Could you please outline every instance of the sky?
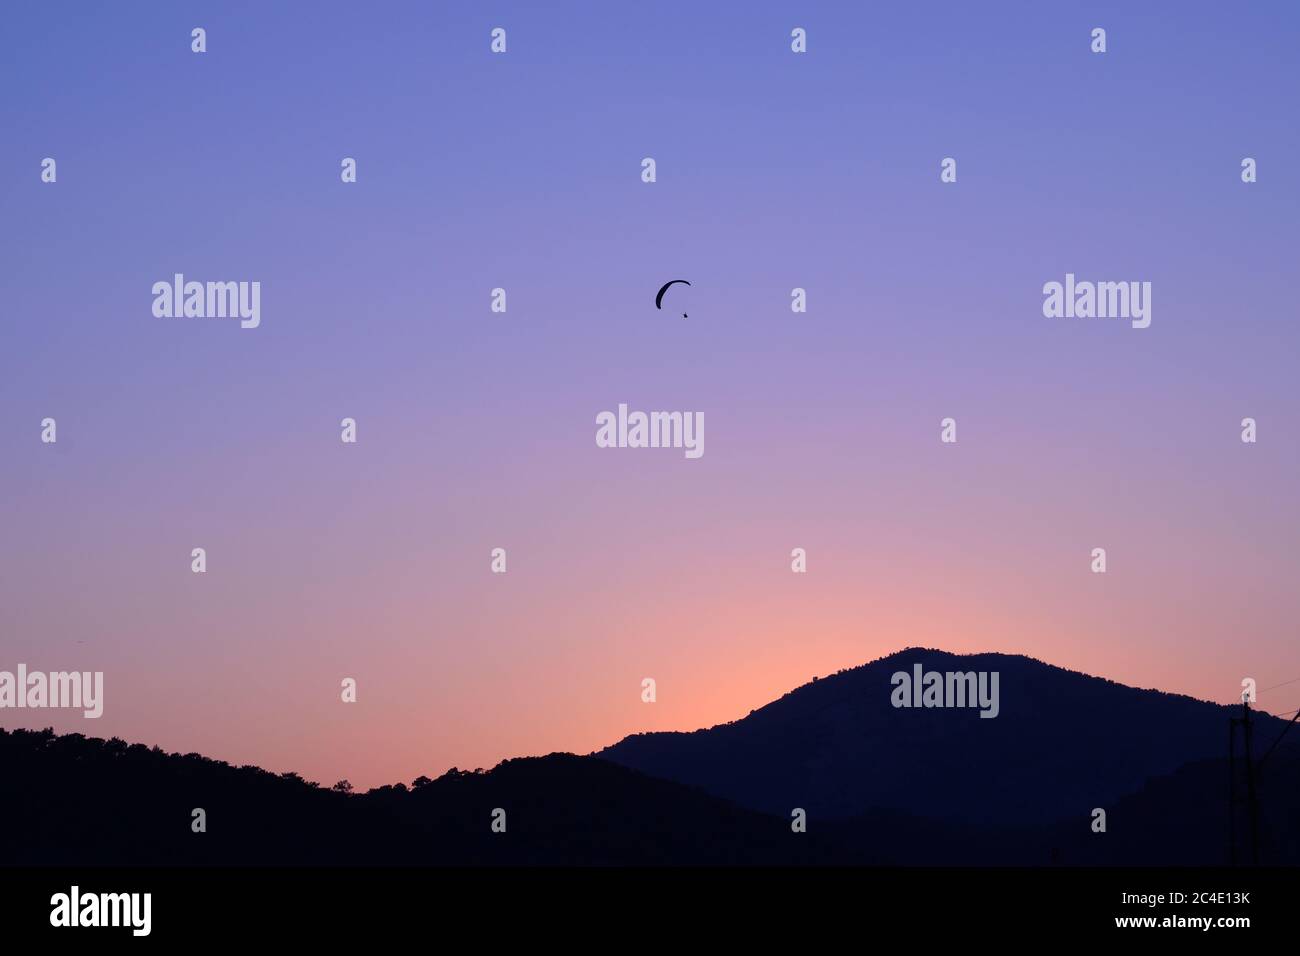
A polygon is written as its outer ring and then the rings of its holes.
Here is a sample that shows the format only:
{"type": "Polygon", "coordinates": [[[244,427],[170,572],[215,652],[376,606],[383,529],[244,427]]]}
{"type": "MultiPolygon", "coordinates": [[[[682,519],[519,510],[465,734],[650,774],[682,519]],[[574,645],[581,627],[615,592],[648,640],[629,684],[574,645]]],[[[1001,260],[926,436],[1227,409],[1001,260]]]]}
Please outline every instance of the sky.
{"type": "MultiPolygon", "coordinates": [[[[178,3],[7,5],[0,18],[0,669],[103,671],[105,714],[3,710],[0,726],[50,726],[367,787],[558,750],[588,753],[637,731],[692,729],[738,718],[808,680],[912,646],[1016,653],[1131,684],[1231,703],[1246,676],[1264,688],[1300,677],[1297,326],[1296,50],[1300,11],[1293,3],[744,3],[178,3]],[[619,407],[703,412],[706,452],[596,447],[596,415],[619,407]],[[262,323],[154,316],[152,286],[179,272],[196,281],[260,281],[262,323]],[[1043,316],[1044,282],[1150,281],[1152,324],[1043,316]],[[1090,52],[1092,28],[1107,29],[1107,52],[1090,52]],[[957,182],[939,181],[943,158],[957,159],[957,182]],[[340,441],[342,418],[357,420],[357,443],[340,441]],[[1241,442],[1242,418],[1257,419],[1258,441],[1241,442]],[[1242,183],[1242,158],[1257,160],[1258,182],[1242,183]],[[943,418],[957,420],[957,442],[939,441],[943,418]],[[793,288],[807,289],[807,313],[791,312],[793,288]],[[791,573],[794,547],[807,550],[807,573],[791,573]],[[191,52],[192,28],[207,30],[207,52],[191,52]],[[793,28],[807,30],[807,53],[791,52],[793,28]],[[507,290],[507,312],[490,311],[492,289],[507,290]],[[357,182],[341,182],[342,158],[356,159],[357,182]],[[506,29],[506,53],[489,50],[494,27],[506,29]],[[57,160],[57,182],[41,182],[43,158],[57,160]],[[1107,573],[1091,572],[1095,547],[1107,549],[1107,573]],[[194,547],[206,549],[207,572],[190,571],[194,547]],[[507,549],[507,573],[490,571],[496,547],[507,549]],[[57,420],[57,442],[40,441],[44,418],[57,420]],[[341,701],[342,679],[356,679],[357,702],[341,701]]],[[[1300,707],[1300,682],[1259,695],[1274,714],[1300,707]]]]}

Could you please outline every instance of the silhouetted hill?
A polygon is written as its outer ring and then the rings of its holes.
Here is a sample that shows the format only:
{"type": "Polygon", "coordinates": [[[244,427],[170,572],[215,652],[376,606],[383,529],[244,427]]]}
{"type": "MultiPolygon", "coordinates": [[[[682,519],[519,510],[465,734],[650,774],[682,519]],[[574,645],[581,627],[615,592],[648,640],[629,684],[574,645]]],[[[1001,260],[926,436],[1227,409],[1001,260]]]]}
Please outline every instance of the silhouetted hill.
{"type": "MultiPolygon", "coordinates": [[[[0,864],[593,864],[1139,865],[1216,864],[1228,862],[1227,708],[1153,691],[1137,690],[1018,657],[911,650],[800,688],[736,723],[690,734],[649,734],[629,738],[605,753],[640,767],[566,754],[508,760],[487,772],[457,771],[357,794],[326,790],[301,778],[123,742],[24,730],[0,731],[0,819],[7,823],[0,864]],[[889,705],[890,675],[921,660],[931,670],[999,670],[999,717],[981,720],[977,710],[896,709],[889,705]],[[792,833],[790,810],[807,810],[807,833],[792,833]],[[206,810],[207,833],[191,832],[191,811],[206,810]],[[1093,807],[1107,811],[1106,833],[1092,831],[1093,807]],[[506,811],[506,833],[491,832],[494,809],[506,811]]],[[[1261,863],[1300,864],[1300,730],[1258,772],[1261,863]]],[[[1249,821],[1242,782],[1237,817],[1241,862],[1250,861],[1249,821]]],[[[1256,731],[1258,759],[1285,723],[1260,714],[1256,731]]]]}
{"type": "MultiPolygon", "coordinates": [[[[1051,827],[1048,842],[1060,851],[1057,862],[1087,865],[1193,865],[1228,863],[1229,821],[1227,794],[1229,767],[1226,758],[1194,762],[1168,775],[1148,781],[1140,790],[1117,801],[1108,811],[1108,832],[1098,835],[1072,821],[1051,827]]],[[[1300,741],[1287,740],[1258,773],[1260,863],[1276,865],[1300,865],[1300,741]]],[[[1250,840],[1244,774],[1239,760],[1237,826],[1240,863],[1250,863],[1250,840]]]]}
{"type": "MultiPolygon", "coordinates": [[[[815,820],[850,819],[875,810],[894,810],[936,821],[1010,827],[1046,824],[1114,805],[1121,797],[1139,791],[1150,778],[1167,775],[1188,762],[1226,756],[1229,708],[1183,696],[1133,688],[1022,657],[997,654],[958,655],[911,647],[886,658],[809,683],[737,721],[692,733],[649,733],[630,736],[596,755],[650,775],[692,785],[744,806],[780,816],[803,806],[815,820]],[[999,672],[999,715],[982,719],[977,708],[893,708],[891,676],[920,662],[926,671],[999,672]]],[[[1284,721],[1258,714],[1258,737],[1265,743],[1280,734],[1284,721]]]]}
{"type": "MultiPolygon", "coordinates": [[[[412,789],[398,784],[351,796],[312,785],[299,778],[120,742],[21,730],[0,734],[0,816],[8,825],[0,850],[2,865],[225,864],[598,865],[829,864],[886,865],[1213,864],[1227,862],[1226,761],[1192,764],[1108,806],[1108,832],[1093,833],[1088,811],[1049,825],[977,825],[928,820],[903,811],[877,810],[845,822],[809,818],[807,833],[792,833],[788,817],[769,816],[594,758],[562,754],[506,761],[488,773],[451,771],[412,789]],[[197,806],[208,811],[208,833],[192,834],[190,813],[197,806]],[[492,809],[506,809],[507,833],[490,832],[492,809]]],[[[1300,863],[1300,763],[1294,746],[1280,751],[1260,779],[1263,863],[1300,863]]],[[[1243,862],[1248,858],[1244,801],[1239,813],[1243,862]]]]}
{"type": "MultiPolygon", "coordinates": [[[[852,858],[868,850],[877,857],[915,866],[953,865],[1010,866],[1212,866],[1229,864],[1228,760],[1200,761],[1148,782],[1137,791],[1106,806],[1106,832],[1094,832],[1091,807],[1051,824],[1013,826],[964,824],[924,819],[902,811],[874,811],[849,821],[809,821],[809,831],[834,833],[838,853],[852,858]]],[[[1279,749],[1259,777],[1260,862],[1267,865],[1300,865],[1300,748],[1293,744],[1279,749]]],[[[1238,766],[1240,798],[1237,810],[1238,863],[1251,863],[1249,825],[1242,768],[1238,766]]]]}
{"type": "Polygon", "coordinates": [[[6,838],[0,842],[0,864],[40,864],[289,863],[508,864],[660,864],[795,863],[839,860],[825,835],[793,840],[788,823],[740,808],[678,784],[649,778],[609,762],[566,754],[507,760],[488,773],[452,771],[413,790],[398,784],[354,796],[320,788],[293,774],[277,775],[252,767],[235,767],[194,754],[169,754],[137,744],[33,731],[0,732],[0,818],[6,822],[6,838]],[[207,833],[191,832],[192,809],[207,811],[207,833]],[[492,810],[506,810],[506,833],[491,832],[492,810]]]}

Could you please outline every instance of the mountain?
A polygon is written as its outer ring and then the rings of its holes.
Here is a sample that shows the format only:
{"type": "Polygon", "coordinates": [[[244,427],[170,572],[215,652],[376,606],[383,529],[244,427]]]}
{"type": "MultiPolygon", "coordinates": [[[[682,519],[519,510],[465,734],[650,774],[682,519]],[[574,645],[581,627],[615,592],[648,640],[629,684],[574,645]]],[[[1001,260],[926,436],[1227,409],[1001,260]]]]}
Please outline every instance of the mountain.
{"type": "MultiPolygon", "coordinates": [[[[555,754],[506,760],[490,771],[456,771],[356,794],[324,789],[299,777],[113,740],[29,730],[0,731],[0,816],[8,825],[0,847],[0,865],[266,864],[555,865],[1180,865],[1225,863],[1234,822],[1241,862],[1251,859],[1250,822],[1239,760],[1237,816],[1228,816],[1227,708],[1065,671],[1024,657],[910,650],[806,685],[734,723],[690,734],[637,734],[598,755],[555,754]],[[891,676],[919,664],[924,671],[998,671],[998,717],[980,718],[978,709],[894,708],[891,676]],[[807,810],[807,832],[792,831],[791,810],[807,810]],[[207,831],[192,832],[192,810],[205,810],[207,831]],[[1094,807],[1106,810],[1106,832],[1092,829],[1094,807]],[[497,808],[505,810],[506,832],[491,827],[497,808]]],[[[1294,732],[1257,771],[1260,860],[1270,864],[1300,864],[1300,731],[1294,732]]],[[[1286,724],[1257,713],[1255,732],[1257,762],[1286,724]]]]}
{"type": "MultiPolygon", "coordinates": [[[[806,684],[735,722],[687,733],[637,733],[596,755],[648,775],[687,784],[751,809],[782,816],[801,806],[813,820],[848,820],[878,810],[900,811],[929,820],[989,827],[1039,826],[1088,815],[1142,789],[1147,780],[1171,773],[1189,762],[1226,756],[1229,716],[1240,710],[1179,695],[1138,689],[1019,656],[998,654],[956,655],[933,649],[909,648],[885,658],[806,684]],[[913,672],[917,664],[925,671],[998,673],[998,716],[983,719],[978,708],[894,708],[892,674],[913,672]]],[[[1280,733],[1285,722],[1257,713],[1256,738],[1263,747],[1280,733]]]]}
{"type": "Polygon", "coordinates": [[[0,816],[8,825],[0,849],[0,865],[273,864],[406,864],[439,865],[518,864],[794,864],[818,862],[882,862],[872,854],[851,858],[836,849],[828,834],[794,837],[787,822],[736,807],[685,786],[653,779],[604,761],[567,754],[507,760],[489,772],[450,772],[411,789],[399,783],[356,795],[323,789],[294,774],[276,775],[255,767],[235,767],[194,754],[167,754],[157,748],[44,731],[0,731],[0,816]],[[206,833],[192,833],[192,810],[206,811],[206,833]],[[494,809],[505,809],[506,832],[491,831],[494,809]]]}

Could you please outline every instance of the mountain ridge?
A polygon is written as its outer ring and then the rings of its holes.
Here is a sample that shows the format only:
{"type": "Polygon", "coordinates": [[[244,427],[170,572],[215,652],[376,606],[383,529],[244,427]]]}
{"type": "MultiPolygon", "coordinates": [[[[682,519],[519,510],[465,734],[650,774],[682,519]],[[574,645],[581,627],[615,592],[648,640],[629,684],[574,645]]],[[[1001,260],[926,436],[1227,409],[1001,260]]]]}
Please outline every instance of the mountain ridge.
{"type": "MultiPolygon", "coordinates": [[[[592,754],[649,774],[687,784],[753,809],[778,814],[798,805],[829,819],[846,819],[877,810],[905,810],[934,820],[1001,825],[1042,824],[1070,815],[1079,799],[1096,808],[1137,790],[1147,779],[1171,772],[1190,761],[1224,756],[1230,707],[1160,690],[1137,688],[1023,656],[987,652],[959,655],[933,648],[911,647],[804,684],[735,721],[689,732],[665,731],[634,734],[592,754]],[[983,721],[971,709],[892,707],[892,675],[919,664],[925,672],[998,672],[1001,714],[983,721]]],[[[1283,722],[1261,711],[1255,714],[1260,731],[1280,733],[1283,722]]]]}
{"type": "MultiPolygon", "coordinates": [[[[1243,860],[1248,829],[1241,759],[1235,819],[1228,811],[1225,721],[1235,708],[1109,681],[1015,654],[956,655],[934,649],[909,648],[800,686],[739,720],[701,730],[630,735],[615,745],[623,759],[562,753],[505,759],[489,771],[457,771],[355,794],[322,788],[297,775],[76,734],[0,729],[0,818],[20,822],[0,845],[0,865],[66,864],[739,865],[1170,865],[1227,863],[1233,819],[1243,860]],[[924,669],[1000,667],[1002,710],[987,721],[969,708],[893,708],[890,674],[917,663],[924,669]],[[203,808],[208,831],[193,832],[190,815],[203,808]],[[1095,829],[1096,810],[1107,813],[1107,830],[1095,829]],[[506,830],[493,828],[499,810],[506,830]]],[[[1258,772],[1262,860],[1269,863],[1300,863],[1300,740],[1291,739],[1258,772]]],[[[1257,760],[1285,722],[1257,712],[1257,760]]]]}

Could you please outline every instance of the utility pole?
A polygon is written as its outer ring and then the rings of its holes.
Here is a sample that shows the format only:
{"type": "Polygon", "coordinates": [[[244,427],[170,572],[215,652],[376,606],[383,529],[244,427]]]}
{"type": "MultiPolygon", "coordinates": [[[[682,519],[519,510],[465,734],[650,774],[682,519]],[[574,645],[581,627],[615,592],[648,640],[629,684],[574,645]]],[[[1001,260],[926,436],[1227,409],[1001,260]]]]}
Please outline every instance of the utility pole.
{"type": "Polygon", "coordinates": [[[1250,691],[1242,694],[1243,711],[1241,718],[1229,717],[1229,784],[1228,791],[1229,813],[1229,855],[1232,866],[1237,863],[1238,850],[1237,839],[1236,726],[1240,723],[1243,729],[1246,765],[1247,799],[1251,833],[1251,859],[1254,864],[1260,863],[1258,821],[1259,812],[1256,788],[1256,772],[1262,772],[1272,754],[1288,733],[1300,720],[1300,708],[1293,712],[1291,719],[1274,740],[1257,764],[1253,760],[1252,746],[1253,732],[1250,703],[1251,699],[1250,691]]]}
{"type": "Polygon", "coordinates": [[[1252,863],[1259,865],[1258,806],[1255,783],[1255,769],[1252,758],[1253,723],[1248,699],[1243,698],[1243,721],[1249,813],[1251,831],[1252,863]]]}
{"type": "Polygon", "coordinates": [[[1242,717],[1229,717],[1229,814],[1230,862],[1234,865],[1238,862],[1237,813],[1236,726],[1241,724],[1243,733],[1248,814],[1250,827],[1251,862],[1257,865],[1259,861],[1258,804],[1256,788],[1256,768],[1253,761],[1253,723],[1248,695],[1242,694],[1242,717]]]}
{"type": "Polygon", "coordinates": [[[1229,716],[1229,773],[1228,788],[1229,812],[1230,864],[1234,866],[1237,864],[1237,819],[1236,802],[1236,724],[1239,719],[1229,716]]]}

